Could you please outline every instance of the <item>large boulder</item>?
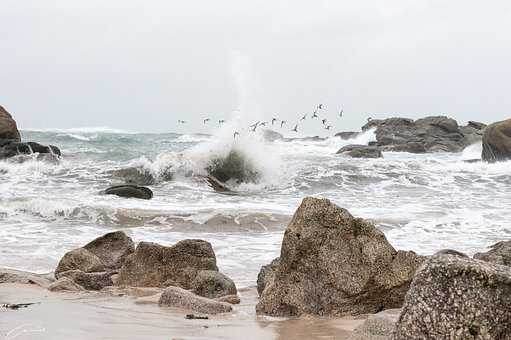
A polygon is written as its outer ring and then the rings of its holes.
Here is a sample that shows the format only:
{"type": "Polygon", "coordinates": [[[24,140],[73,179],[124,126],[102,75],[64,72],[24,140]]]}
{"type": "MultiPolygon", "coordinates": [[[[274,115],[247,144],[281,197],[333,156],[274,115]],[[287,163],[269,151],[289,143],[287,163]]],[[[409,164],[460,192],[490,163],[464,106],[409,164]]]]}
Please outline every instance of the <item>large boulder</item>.
{"type": "Polygon", "coordinates": [[[491,248],[488,252],[478,253],[474,255],[474,258],[480,260],[506,266],[511,266],[511,241],[503,241],[495,244],[490,247],[491,248]]]}
{"type": "Polygon", "coordinates": [[[192,283],[200,270],[211,270],[218,271],[215,254],[210,243],[202,240],[183,240],[170,247],[166,247],[155,243],[143,242],[139,243],[134,253],[128,256],[125,261],[119,272],[118,284],[122,286],[159,287],[178,286],[187,289],[192,288],[192,283]]]}
{"type": "Polygon", "coordinates": [[[99,257],[95,255],[91,252],[86,249],[82,248],[77,248],[65,254],[59,262],[55,271],[55,277],[58,279],[60,273],[72,270],[79,270],[86,273],[93,272],[101,272],[105,270],[104,265],[99,257]]]}
{"type": "Polygon", "coordinates": [[[466,147],[482,139],[482,129],[485,124],[473,122],[466,127],[459,126],[457,122],[451,118],[443,116],[431,116],[414,121],[413,119],[401,118],[392,118],[381,120],[371,120],[361,128],[364,132],[370,129],[375,129],[376,145],[383,151],[390,151],[418,153],[433,152],[460,152],[466,147]]]}
{"type": "Polygon", "coordinates": [[[406,293],[418,266],[423,259],[412,252],[397,252],[389,243],[382,232],[369,222],[355,218],[346,210],[338,207],[326,199],[305,198],[293,217],[285,232],[282,244],[280,259],[273,278],[265,287],[257,307],[257,312],[274,316],[296,316],[303,315],[336,316],[354,315],[378,312],[382,310],[401,307],[406,293]]]}
{"type": "Polygon", "coordinates": [[[511,118],[503,121],[494,123],[486,127],[482,141],[483,148],[482,153],[482,160],[491,163],[501,161],[505,161],[511,159],[511,118]]]}
{"type": "Polygon", "coordinates": [[[198,272],[195,278],[192,283],[192,291],[196,294],[200,296],[213,299],[231,295],[237,295],[237,289],[234,282],[230,278],[223,274],[217,271],[211,270],[203,270],[198,272]]]}
{"type": "Polygon", "coordinates": [[[108,233],[90,242],[83,247],[98,257],[106,268],[110,270],[120,269],[126,258],[135,251],[135,245],[132,239],[126,235],[123,231],[117,231],[108,233]]]}
{"type": "Polygon", "coordinates": [[[374,146],[360,145],[349,145],[341,148],[336,154],[341,154],[349,156],[353,158],[381,158],[383,157],[382,153],[379,148],[374,146]]]}
{"type": "Polygon", "coordinates": [[[159,301],[159,305],[162,306],[186,309],[194,312],[206,314],[212,314],[227,313],[232,311],[232,307],[229,303],[220,302],[210,299],[198,296],[188,291],[178,287],[169,287],[164,290],[159,301]]]}
{"type": "Polygon", "coordinates": [[[511,268],[468,258],[463,256],[446,254],[437,254],[426,261],[417,273],[409,291],[393,337],[394,340],[433,339],[511,339],[511,268]]]}
{"type": "Polygon", "coordinates": [[[148,188],[134,185],[126,184],[124,185],[118,185],[110,187],[105,190],[101,192],[101,194],[108,195],[114,195],[125,198],[131,198],[144,199],[148,200],[153,198],[153,192],[148,188]]]}
{"type": "Polygon", "coordinates": [[[206,170],[207,170],[208,174],[219,180],[219,181],[224,183],[229,181],[233,181],[236,183],[242,183],[257,182],[260,177],[260,173],[255,168],[253,164],[239,151],[233,150],[224,158],[216,158],[211,161],[206,170]]]}
{"type": "Polygon", "coordinates": [[[0,140],[11,140],[18,143],[21,139],[20,133],[19,132],[15,121],[10,114],[6,111],[4,107],[0,106],[0,140]]]}

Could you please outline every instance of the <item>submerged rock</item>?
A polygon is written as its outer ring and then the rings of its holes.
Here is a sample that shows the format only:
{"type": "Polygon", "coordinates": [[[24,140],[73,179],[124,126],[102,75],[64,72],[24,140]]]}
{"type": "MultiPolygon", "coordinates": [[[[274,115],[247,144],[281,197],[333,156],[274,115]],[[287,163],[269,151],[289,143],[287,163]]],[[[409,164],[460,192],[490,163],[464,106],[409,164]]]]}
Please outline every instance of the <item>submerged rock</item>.
{"type": "Polygon", "coordinates": [[[376,145],[383,151],[409,152],[414,153],[437,152],[441,151],[446,152],[460,152],[466,147],[481,140],[484,124],[475,122],[471,122],[467,127],[460,127],[455,120],[444,116],[433,116],[415,120],[404,118],[392,118],[381,120],[372,120],[362,127],[363,132],[375,128],[376,145]]]}
{"type": "Polygon", "coordinates": [[[491,246],[489,251],[484,253],[478,253],[474,255],[474,258],[480,260],[506,266],[511,266],[511,241],[502,241],[504,242],[499,242],[491,246]]]}
{"type": "Polygon", "coordinates": [[[132,185],[127,184],[125,185],[119,185],[110,187],[105,190],[101,192],[101,194],[110,195],[114,195],[125,198],[133,198],[144,199],[148,200],[153,198],[153,192],[149,188],[132,185]]]}
{"type": "Polygon", "coordinates": [[[19,142],[21,139],[21,137],[15,121],[9,112],[6,111],[4,107],[0,106],[0,140],[11,140],[14,142],[19,142]]]}
{"type": "Polygon", "coordinates": [[[353,158],[382,158],[383,156],[382,152],[378,148],[374,146],[360,145],[349,145],[341,148],[336,154],[341,154],[349,156],[353,158]]]}
{"type": "Polygon", "coordinates": [[[211,270],[203,270],[198,272],[196,276],[191,285],[194,293],[200,296],[208,298],[218,298],[230,295],[237,295],[237,290],[234,282],[230,278],[223,274],[217,271],[211,270]]]}
{"type": "Polygon", "coordinates": [[[79,270],[86,273],[93,272],[101,272],[105,270],[105,268],[100,258],[91,252],[86,249],[82,248],[77,248],[65,254],[60,261],[55,271],[55,276],[58,280],[60,273],[72,270],[79,270]]]}
{"type": "Polygon", "coordinates": [[[224,183],[232,180],[238,183],[247,183],[251,182],[254,183],[258,181],[260,176],[259,172],[254,167],[252,163],[246,159],[246,158],[240,151],[233,150],[223,159],[218,158],[212,160],[210,164],[206,169],[209,175],[224,183]]]}
{"type": "Polygon", "coordinates": [[[326,199],[305,198],[285,231],[280,258],[273,277],[264,289],[257,307],[257,312],[274,316],[297,316],[301,315],[336,316],[353,315],[378,312],[382,310],[401,307],[405,296],[417,268],[424,259],[412,252],[398,252],[387,241],[383,233],[370,223],[353,217],[347,210],[338,207],[326,199]]]}
{"type": "Polygon", "coordinates": [[[399,319],[393,339],[399,340],[428,339],[511,339],[511,268],[468,258],[463,256],[444,254],[436,254],[424,263],[416,275],[407,296],[406,301],[399,319]]]}
{"type": "Polygon", "coordinates": [[[210,243],[202,240],[183,240],[170,247],[166,247],[155,243],[143,242],[139,243],[134,253],[128,256],[125,261],[119,272],[118,285],[125,286],[156,287],[178,286],[187,289],[192,288],[192,283],[200,270],[209,270],[218,271],[216,264],[216,257],[210,243]]]}
{"type": "Polygon", "coordinates": [[[98,257],[107,269],[120,269],[126,258],[135,251],[135,245],[132,239],[126,235],[123,231],[116,231],[114,232],[108,233],[92,241],[83,247],[98,257]]]}
{"type": "Polygon", "coordinates": [[[198,296],[184,289],[177,287],[167,287],[161,295],[158,305],[163,306],[187,309],[194,312],[206,314],[214,314],[227,313],[232,311],[232,306],[229,304],[198,296]]]}
{"type": "Polygon", "coordinates": [[[483,148],[482,153],[482,159],[487,162],[494,163],[492,162],[506,161],[511,159],[511,119],[510,119],[494,123],[488,126],[485,130],[482,141],[483,148]]]}

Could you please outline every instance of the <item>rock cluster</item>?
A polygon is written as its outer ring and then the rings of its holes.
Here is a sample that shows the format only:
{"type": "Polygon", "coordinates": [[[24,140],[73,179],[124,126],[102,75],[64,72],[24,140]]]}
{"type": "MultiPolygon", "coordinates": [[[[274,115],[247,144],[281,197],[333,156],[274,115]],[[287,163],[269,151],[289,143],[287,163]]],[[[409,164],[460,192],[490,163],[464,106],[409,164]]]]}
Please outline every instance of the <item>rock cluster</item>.
{"type": "Polygon", "coordinates": [[[511,158],[511,119],[510,119],[494,123],[487,127],[484,133],[482,141],[483,148],[482,155],[482,160],[493,163],[494,162],[510,160],[511,158]]]}
{"type": "Polygon", "coordinates": [[[355,218],[346,210],[338,207],[326,199],[305,198],[293,217],[285,232],[279,261],[265,269],[266,273],[261,274],[259,287],[263,289],[257,308],[257,312],[274,316],[297,316],[301,315],[338,316],[373,313],[386,309],[401,307],[406,293],[416,270],[424,259],[412,252],[396,251],[388,242],[382,232],[369,222],[355,218]]]}
{"type": "Polygon", "coordinates": [[[383,154],[379,148],[375,146],[359,145],[347,145],[339,150],[336,154],[341,154],[349,156],[353,158],[382,158],[383,154]]]}

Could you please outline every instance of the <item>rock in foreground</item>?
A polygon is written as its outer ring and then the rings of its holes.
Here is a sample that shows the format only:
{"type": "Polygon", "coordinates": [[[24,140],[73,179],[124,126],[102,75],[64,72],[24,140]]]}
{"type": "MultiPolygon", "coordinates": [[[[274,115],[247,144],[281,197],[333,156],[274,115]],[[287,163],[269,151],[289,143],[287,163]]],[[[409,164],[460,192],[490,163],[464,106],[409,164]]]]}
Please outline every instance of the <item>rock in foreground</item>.
{"type": "Polygon", "coordinates": [[[101,272],[105,270],[105,268],[100,258],[95,255],[89,251],[83,248],[77,248],[65,254],[59,262],[55,271],[55,275],[58,280],[60,273],[72,270],[79,270],[86,273],[93,272],[101,272]]]}
{"type": "Polygon", "coordinates": [[[118,185],[110,187],[105,190],[101,192],[101,194],[110,195],[114,195],[125,198],[133,198],[144,199],[148,200],[153,198],[153,192],[149,188],[126,184],[127,185],[118,185]]]}
{"type": "Polygon", "coordinates": [[[482,141],[483,148],[482,153],[482,160],[490,163],[509,160],[511,159],[511,119],[510,119],[494,123],[487,127],[484,133],[482,141]]]}
{"type": "Polygon", "coordinates": [[[202,240],[183,240],[170,247],[166,247],[155,243],[143,242],[139,243],[134,253],[127,257],[119,273],[118,284],[122,286],[157,287],[178,286],[186,289],[190,289],[193,281],[200,270],[209,270],[218,271],[216,264],[216,257],[210,243],[202,240]]]}
{"type": "Polygon", "coordinates": [[[378,312],[382,310],[401,307],[405,296],[417,268],[423,259],[412,252],[398,252],[388,242],[382,232],[373,225],[361,219],[356,219],[346,210],[338,207],[326,199],[305,198],[293,217],[286,230],[282,245],[280,259],[273,278],[263,290],[256,312],[276,316],[296,316],[303,315],[336,316],[353,315],[378,312]]]}
{"type": "Polygon", "coordinates": [[[223,274],[217,271],[211,270],[202,270],[204,271],[199,271],[192,283],[192,288],[194,293],[200,296],[213,299],[231,295],[237,295],[237,290],[234,282],[230,278],[223,274]]]}
{"type": "Polygon", "coordinates": [[[229,304],[201,297],[181,288],[175,287],[168,287],[160,297],[159,304],[161,306],[180,308],[186,309],[194,312],[206,314],[214,314],[227,313],[232,311],[232,306],[229,304]]]}
{"type": "Polygon", "coordinates": [[[120,269],[127,256],[131,254],[135,251],[135,245],[132,239],[123,232],[121,231],[117,231],[108,233],[92,241],[83,247],[85,249],[89,251],[98,257],[106,268],[111,270],[116,269],[120,269]]]}
{"type": "Polygon", "coordinates": [[[394,335],[394,340],[433,339],[511,339],[511,268],[492,264],[462,256],[440,254],[432,257],[425,263],[417,273],[407,295],[405,304],[394,335]]]}

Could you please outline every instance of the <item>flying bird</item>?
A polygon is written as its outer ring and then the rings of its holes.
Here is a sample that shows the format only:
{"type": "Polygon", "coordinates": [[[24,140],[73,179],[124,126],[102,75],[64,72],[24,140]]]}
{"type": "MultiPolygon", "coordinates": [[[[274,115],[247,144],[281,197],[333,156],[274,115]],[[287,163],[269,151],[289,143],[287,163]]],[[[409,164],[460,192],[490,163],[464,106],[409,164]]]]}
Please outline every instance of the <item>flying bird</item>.
{"type": "Polygon", "coordinates": [[[218,121],[219,125],[220,125],[226,122],[224,121],[226,120],[220,120],[218,121]]]}
{"type": "Polygon", "coordinates": [[[207,118],[203,120],[204,125],[205,124],[209,121],[210,121],[210,118],[207,118]]]}
{"type": "Polygon", "coordinates": [[[271,120],[272,124],[272,127],[277,120],[278,122],[278,119],[276,118],[272,118],[272,122],[271,120]]]}
{"type": "Polygon", "coordinates": [[[306,119],[307,115],[306,113],[301,119],[301,121],[304,121],[306,119]]]}
{"type": "Polygon", "coordinates": [[[239,132],[235,131],[237,132],[234,132],[234,139],[236,139],[237,135],[239,137],[240,136],[239,132]]]}
{"type": "Polygon", "coordinates": [[[329,125],[325,127],[326,130],[330,130],[332,126],[330,125],[329,125]]]}
{"type": "Polygon", "coordinates": [[[281,127],[282,129],[283,125],[287,123],[285,120],[282,120],[281,123],[281,127]]]}
{"type": "Polygon", "coordinates": [[[325,125],[327,121],[327,119],[322,119],[322,124],[325,125]]]}
{"type": "Polygon", "coordinates": [[[317,118],[318,117],[317,112],[318,111],[314,111],[313,116],[312,114],[312,118],[317,118]]]}
{"type": "Polygon", "coordinates": [[[318,107],[319,110],[323,109],[323,104],[319,104],[318,107]]]}
{"type": "Polygon", "coordinates": [[[295,129],[293,129],[290,131],[298,132],[298,124],[296,124],[294,128],[295,129]]]}
{"type": "Polygon", "coordinates": [[[178,123],[180,124],[184,124],[187,123],[183,120],[178,120],[178,123]]]}
{"type": "Polygon", "coordinates": [[[343,117],[343,108],[341,108],[341,110],[339,114],[339,117],[343,117]]]}

